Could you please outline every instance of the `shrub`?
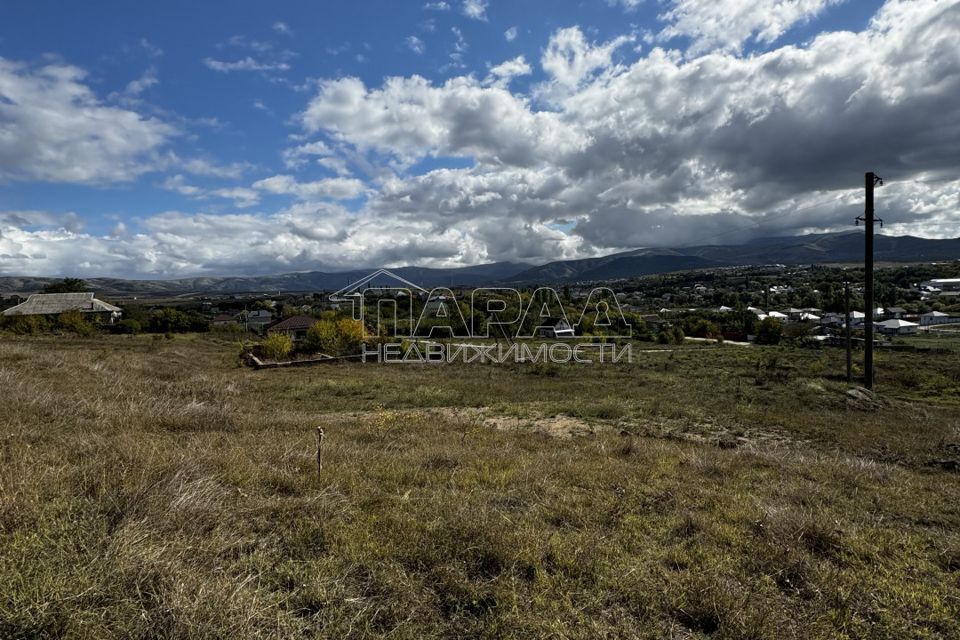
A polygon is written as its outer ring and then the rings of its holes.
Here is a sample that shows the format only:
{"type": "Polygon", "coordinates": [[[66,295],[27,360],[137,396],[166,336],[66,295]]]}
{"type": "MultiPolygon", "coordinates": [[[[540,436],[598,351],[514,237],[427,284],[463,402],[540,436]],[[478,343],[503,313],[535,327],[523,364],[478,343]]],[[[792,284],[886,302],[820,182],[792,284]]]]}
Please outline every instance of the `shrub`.
{"type": "Polygon", "coordinates": [[[271,333],[262,343],[262,348],[265,355],[274,360],[281,360],[290,354],[293,348],[293,341],[288,335],[281,333],[271,333]]]}
{"type": "Polygon", "coordinates": [[[125,319],[115,325],[115,332],[122,334],[138,334],[142,329],[141,323],[139,321],[132,319],[125,319]]]}
{"type": "Polygon", "coordinates": [[[45,318],[41,316],[16,316],[9,324],[10,330],[17,334],[24,335],[35,335],[49,330],[49,324],[45,318]]]}
{"type": "Polygon", "coordinates": [[[317,351],[331,355],[348,355],[358,353],[364,336],[362,322],[349,318],[341,318],[339,319],[322,319],[313,325],[307,332],[306,347],[312,351],[317,351]]]}
{"type": "Polygon", "coordinates": [[[61,330],[71,332],[81,336],[90,336],[95,332],[94,327],[86,320],[81,312],[77,310],[71,310],[60,314],[57,319],[57,325],[61,330]]]}

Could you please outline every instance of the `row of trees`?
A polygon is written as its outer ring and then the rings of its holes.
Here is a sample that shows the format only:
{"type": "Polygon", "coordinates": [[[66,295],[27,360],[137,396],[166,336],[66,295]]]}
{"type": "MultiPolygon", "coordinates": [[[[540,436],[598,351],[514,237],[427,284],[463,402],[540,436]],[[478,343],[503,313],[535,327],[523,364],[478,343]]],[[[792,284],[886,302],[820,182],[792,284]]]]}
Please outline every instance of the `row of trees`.
{"type": "Polygon", "coordinates": [[[166,308],[135,318],[125,318],[115,324],[105,325],[97,318],[92,318],[79,311],[70,311],[54,316],[18,316],[3,318],[1,327],[20,335],[36,335],[52,332],[64,332],[88,337],[99,330],[108,330],[114,333],[125,334],[135,334],[143,332],[167,334],[172,333],[205,332],[210,330],[210,322],[205,316],[194,312],[185,312],[170,308],[166,308]]]}
{"type": "Polygon", "coordinates": [[[69,333],[81,336],[89,336],[96,332],[98,324],[88,321],[80,311],[69,311],[54,317],[36,316],[28,316],[0,317],[2,321],[2,327],[19,335],[37,335],[50,332],[69,333]]]}

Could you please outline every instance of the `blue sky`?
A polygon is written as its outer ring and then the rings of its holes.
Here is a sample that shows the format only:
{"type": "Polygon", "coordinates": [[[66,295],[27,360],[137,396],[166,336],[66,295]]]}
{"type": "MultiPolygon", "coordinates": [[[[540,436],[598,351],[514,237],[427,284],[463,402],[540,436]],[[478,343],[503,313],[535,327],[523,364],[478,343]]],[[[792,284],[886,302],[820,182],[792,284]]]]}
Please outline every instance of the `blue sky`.
{"type": "Polygon", "coordinates": [[[542,262],[647,245],[672,245],[841,228],[856,209],[856,188],[865,169],[890,176],[891,230],[929,236],[958,235],[956,161],[946,149],[957,141],[956,72],[957,2],[725,0],[354,2],[261,2],[69,3],[36,1],[6,5],[0,38],[0,274],[171,276],[271,272],[408,264],[451,266],[501,260],[542,262]],[[924,126],[940,125],[940,141],[924,135],[924,126]],[[900,57],[924,71],[900,69],[900,57]],[[918,47],[919,62],[904,46],[918,47]],[[776,168],[780,154],[791,167],[776,168]]]}

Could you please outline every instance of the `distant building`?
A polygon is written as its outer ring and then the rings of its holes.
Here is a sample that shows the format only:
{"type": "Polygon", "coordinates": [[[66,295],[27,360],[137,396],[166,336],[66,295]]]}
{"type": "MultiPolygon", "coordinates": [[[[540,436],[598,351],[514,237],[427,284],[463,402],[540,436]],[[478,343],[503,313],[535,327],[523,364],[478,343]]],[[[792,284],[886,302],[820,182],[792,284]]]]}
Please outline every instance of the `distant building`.
{"type": "Polygon", "coordinates": [[[233,325],[237,324],[237,318],[235,315],[227,314],[218,314],[212,319],[211,324],[215,327],[219,327],[233,325]]]}
{"type": "Polygon", "coordinates": [[[555,338],[571,338],[575,336],[575,332],[573,328],[566,319],[553,317],[542,320],[539,330],[540,337],[555,338]]]}
{"type": "Polygon", "coordinates": [[[877,328],[880,333],[890,335],[913,335],[917,333],[919,325],[915,323],[899,319],[890,319],[876,324],[877,328]]]}
{"type": "Polygon", "coordinates": [[[953,318],[948,314],[938,311],[932,311],[920,315],[920,326],[926,326],[935,325],[956,322],[960,322],[960,318],[953,318]]]}
{"type": "MultiPolygon", "coordinates": [[[[846,322],[846,315],[843,313],[831,312],[823,315],[820,320],[820,325],[826,325],[843,326],[846,322]]],[[[863,324],[865,316],[862,312],[856,311],[851,311],[850,316],[851,326],[857,326],[863,324]]]]}
{"type": "Polygon", "coordinates": [[[423,314],[432,315],[443,318],[450,317],[450,307],[456,304],[456,300],[443,295],[438,295],[429,298],[423,309],[423,314]]]}
{"type": "Polygon", "coordinates": [[[935,279],[922,283],[921,288],[930,291],[953,292],[960,292],[960,278],[951,278],[947,279],[935,279]]]}
{"type": "Polygon", "coordinates": [[[30,295],[26,301],[3,311],[3,315],[8,317],[17,316],[56,316],[66,312],[77,311],[91,318],[96,318],[105,323],[112,324],[120,319],[122,313],[121,308],[95,298],[95,294],[91,292],[79,292],[77,293],[62,293],[36,294],[30,295]]]}
{"type": "Polygon", "coordinates": [[[259,309],[250,311],[247,313],[246,322],[250,327],[263,327],[271,323],[273,319],[273,315],[271,311],[259,309]]]}
{"type": "Polygon", "coordinates": [[[886,316],[891,319],[902,319],[907,312],[905,309],[898,307],[890,307],[886,309],[886,316]]]}
{"type": "Polygon", "coordinates": [[[666,322],[660,315],[656,314],[647,314],[642,316],[642,318],[647,327],[652,330],[659,330],[666,322]]]}
{"type": "Polygon", "coordinates": [[[285,334],[295,342],[306,339],[308,330],[318,321],[315,317],[303,315],[296,315],[279,321],[267,327],[267,334],[285,334]]]}

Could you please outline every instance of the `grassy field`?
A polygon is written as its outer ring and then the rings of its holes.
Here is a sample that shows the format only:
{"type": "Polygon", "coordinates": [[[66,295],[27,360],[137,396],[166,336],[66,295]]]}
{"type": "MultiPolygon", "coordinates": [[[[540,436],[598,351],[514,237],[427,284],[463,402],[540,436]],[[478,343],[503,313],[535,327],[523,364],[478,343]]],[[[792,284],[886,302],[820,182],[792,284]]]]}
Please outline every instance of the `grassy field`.
{"type": "Polygon", "coordinates": [[[879,353],[877,401],[847,396],[842,352],[698,345],[635,354],[633,365],[338,365],[257,371],[239,366],[237,344],[210,338],[113,337],[88,339],[46,338],[0,340],[0,395],[5,423],[0,434],[0,638],[625,637],[654,638],[957,638],[960,631],[960,359],[955,353],[879,353]],[[316,475],[314,430],[326,429],[323,473],[316,475]]]}

